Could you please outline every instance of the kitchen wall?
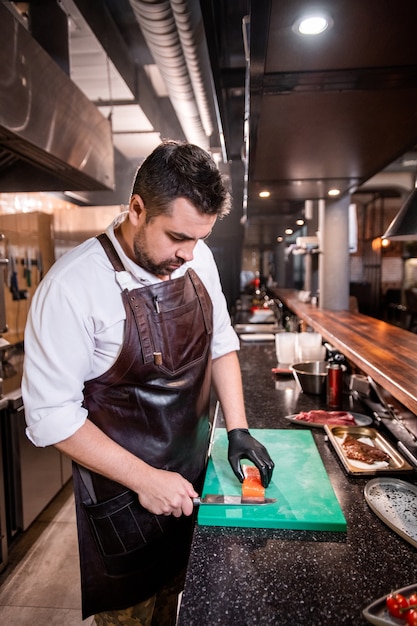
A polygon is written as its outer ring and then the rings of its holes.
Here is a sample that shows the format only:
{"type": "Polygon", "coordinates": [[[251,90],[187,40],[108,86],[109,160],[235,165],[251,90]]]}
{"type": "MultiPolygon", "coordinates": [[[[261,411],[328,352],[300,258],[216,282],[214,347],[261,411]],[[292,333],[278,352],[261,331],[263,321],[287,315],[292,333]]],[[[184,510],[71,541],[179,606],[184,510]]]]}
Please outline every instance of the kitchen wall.
{"type": "MultiPolygon", "coordinates": [[[[10,258],[11,262],[4,273],[4,286],[8,331],[4,335],[11,342],[21,341],[31,298],[40,279],[55,260],[76,245],[104,230],[116,215],[125,209],[125,205],[79,206],[62,199],[59,195],[43,193],[0,194],[0,232],[5,236],[0,242],[0,257],[10,258]]],[[[358,250],[350,256],[350,282],[358,288],[359,300],[366,298],[361,308],[365,313],[378,315],[383,300],[388,290],[403,288],[404,276],[403,243],[395,243],[383,249],[379,237],[399,209],[398,198],[376,199],[371,195],[368,197],[355,199],[357,206],[358,228],[358,250]]],[[[239,267],[238,259],[232,271],[250,274],[267,268],[269,263],[274,263],[274,251],[244,247],[239,267]]],[[[213,237],[213,250],[220,266],[222,262],[223,239],[229,241],[229,230],[238,227],[230,216],[222,224],[213,237]]],[[[238,295],[225,283],[231,306],[238,295]]],[[[227,262],[223,272],[225,276],[231,273],[231,263],[227,262]]],[[[298,265],[303,265],[301,256],[298,265]]]]}
{"type": "Polygon", "coordinates": [[[120,205],[99,207],[80,207],[51,194],[43,193],[31,193],[17,194],[0,194],[0,238],[0,257],[9,261],[5,267],[0,264],[0,286],[3,290],[4,296],[7,330],[1,334],[9,343],[14,344],[23,341],[24,330],[32,296],[40,281],[57,258],[84,240],[101,232],[124,207],[120,205]]]}
{"type": "Polygon", "coordinates": [[[5,313],[7,329],[2,335],[11,343],[17,343],[23,340],[24,329],[32,295],[43,276],[51,266],[55,259],[55,254],[53,242],[53,215],[37,211],[29,213],[0,214],[0,232],[3,237],[0,243],[1,256],[9,261],[2,271],[3,281],[0,287],[4,290],[5,313]]]}
{"type": "MultiPolygon", "coordinates": [[[[391,190],[384,194],[384,190],[376,193],[368,192],[359,193],[352,196],[352,202],[356,205],[357,225],[357,249],[349,255],[350,269],[350,279],[352,294],[358,298],[361,312],[378,317],[383,316],[386,299],[393,290],[404,291],[404,258],[413,255],[407,251],[407,245],[401,242],[381,242],[381,236],[399,210],[404,199],[401,194],[391,190]]],[[[280,246],[285,248],[285,253],[275,254],[273,250],[262,250],[252,247],[244,247],[242,257],[242,281],[249,280],[258,270],[263,276],[268,277],[268,258],[274,277],[280,276],[285,283],[279,282],[281,287],[296,288],[304,285],[304,256],[288,254],[290,244],[295,243],[297,236],[310,235],[310,223],[307,221],[304,227],[287,238],[283,243],[277,244],[277,250],[280,246]],[[286,267],[273,267],[277,258],[279,263],[286,267]]]]}

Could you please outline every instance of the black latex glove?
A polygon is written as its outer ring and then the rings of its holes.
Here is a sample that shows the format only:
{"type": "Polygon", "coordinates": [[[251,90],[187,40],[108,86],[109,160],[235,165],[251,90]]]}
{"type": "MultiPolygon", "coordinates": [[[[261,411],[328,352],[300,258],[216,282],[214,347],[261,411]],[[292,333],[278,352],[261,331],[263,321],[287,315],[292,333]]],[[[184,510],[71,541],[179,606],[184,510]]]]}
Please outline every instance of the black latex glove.
{"type": "Polygon", "coordinates": [[[262,484],[266,489],[270,482],[274,468],[274,464],[265,447],[258,441],[250,435],[248,429],[237,428],[228,432],[229,447],[228,445],[228,459],[233,471],[240,482],[243,482],[244,476],[240,463],[241,459],[247,459],[253,462],[260,472],[262,484]]]}

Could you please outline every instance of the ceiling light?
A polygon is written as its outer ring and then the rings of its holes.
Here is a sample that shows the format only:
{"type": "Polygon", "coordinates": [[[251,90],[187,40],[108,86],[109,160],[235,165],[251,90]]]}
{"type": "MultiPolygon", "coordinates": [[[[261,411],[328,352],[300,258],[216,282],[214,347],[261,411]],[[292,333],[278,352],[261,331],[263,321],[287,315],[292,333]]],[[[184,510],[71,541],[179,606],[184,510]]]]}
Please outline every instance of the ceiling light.
{"type": "Polygon", "coordinates": [[[270,192],[266,190],[259,192],[259,197],[261,198],[265,198],[270,197],[270,192]]]}
{"type": "Polygon", "coordinates": [[[340,195],[340,190],[336,188],[335,188],[328,190],[328,195],[331,196],[336,196],[340,195]]]}
{"type": "Polygon", "coordinates": [[[304,224],[304,220],[302,219],[298,219],[297,218],[296,223],[299,226],[303,226],[304,224]]]}
{"type": "Polygon", "coordinates": [[[287,228],[286,230],[285,228],[285,233],[286,235],[290,235],[293,234],[293,229],[289,228],[287,228]]]}
{"type": "Polygon", "coordinates": [[[328,16],[324,14],[320,13],[320,14],[304,16],[298,19],[294,24],[292,28],[295,33],[300,35],[309,36],[313,36],[318,35],[322,33],[328,29],[333,25],[333,20],[328,16]]]}

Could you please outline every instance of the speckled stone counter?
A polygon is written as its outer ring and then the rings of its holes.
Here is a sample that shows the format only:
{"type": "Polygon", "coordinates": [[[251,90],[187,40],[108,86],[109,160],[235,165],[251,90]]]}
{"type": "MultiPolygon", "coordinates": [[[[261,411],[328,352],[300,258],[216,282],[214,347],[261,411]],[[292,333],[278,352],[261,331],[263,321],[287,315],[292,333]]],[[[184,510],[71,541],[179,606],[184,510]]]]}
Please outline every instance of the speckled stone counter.
{"type": "MultiPolygon", "coordinates": [[[[180,613],[178,626],[270,626],[300,625],[325,626],[359,626],[369,623],[362,617],[362,609],[391,590],[417,582],[417,550],[389,529],[368,507],[363,494],[364,487],[369,479],[348,477],[322,429],[313,428],[313,436],[348,525],[347,533],[340,533],[263,529],[244,529],[196,526],[180,613]]],[[[303,410],[325,408],[325,398],[300,393],[292,377],[275,378],[270,371],[276,364],[273,343],[258,343],[242,344],[240,356],[249,424],[253,428],[304,428],[287,421],[284,416],[303,410]]],[[[363,407],[352,404],[349,397],[345,395],[343,408],[364,413],[363,407]]],[[[400,477],[416,484],[415,477],[400,477]]]]}

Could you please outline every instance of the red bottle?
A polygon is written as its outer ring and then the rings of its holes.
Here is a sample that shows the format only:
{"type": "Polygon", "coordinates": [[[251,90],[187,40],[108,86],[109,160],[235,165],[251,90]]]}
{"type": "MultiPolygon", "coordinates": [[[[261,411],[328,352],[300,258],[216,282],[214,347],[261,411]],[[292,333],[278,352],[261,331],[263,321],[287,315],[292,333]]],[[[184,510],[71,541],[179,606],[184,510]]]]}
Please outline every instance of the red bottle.
{"type": "Polygon", "coordinates": [[[340,409],[342,406],[343,378],[343,368],[341,364],[336,362],[331,362],[328,366],[327,389],[327,404],[330,409],[340,409]]]}

